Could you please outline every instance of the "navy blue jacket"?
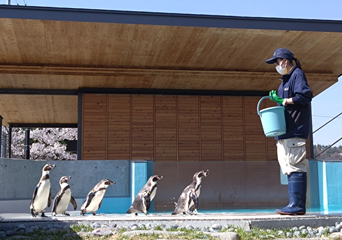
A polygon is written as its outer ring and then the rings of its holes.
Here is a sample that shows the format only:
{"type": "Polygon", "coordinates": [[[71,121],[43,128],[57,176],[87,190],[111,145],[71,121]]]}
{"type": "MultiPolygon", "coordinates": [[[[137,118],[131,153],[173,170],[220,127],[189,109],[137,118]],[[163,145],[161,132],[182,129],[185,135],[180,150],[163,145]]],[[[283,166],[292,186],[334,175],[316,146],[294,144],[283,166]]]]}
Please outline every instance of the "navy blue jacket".
{"type": "Polygon", "coordinates": [[[295,66],[291,70],[288,75],[283,75],[281,84],[277,92],[278,96],[282,98],[292,98],[294,104],[288,104],[285,108],[286,134],[280,136],[274,137],[278,140],[283,139],[293,138],[297,137],[307,139],[309,134],[310,129],[311,117],[311,106],[312,94],[305,75],[302,70],[295,66]]]}

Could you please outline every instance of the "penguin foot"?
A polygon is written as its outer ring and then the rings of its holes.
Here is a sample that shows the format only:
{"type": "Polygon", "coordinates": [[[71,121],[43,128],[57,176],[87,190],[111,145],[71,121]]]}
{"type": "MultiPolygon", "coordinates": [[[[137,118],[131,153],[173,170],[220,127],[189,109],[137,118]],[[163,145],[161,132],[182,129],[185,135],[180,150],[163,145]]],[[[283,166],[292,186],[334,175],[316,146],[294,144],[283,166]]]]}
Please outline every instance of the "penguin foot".
{"type": "Polygon", "coordinates": [[[95,217],[96,213],[96,212],[92,212],[92,213],[95,217]]]}
{"type": "Polygon", "coordinates": [[[41,217],[47,217],[43,211],[41,214],[41,217]]]}
{"type": "Polygon", "coordinates": [[[197,215],[192,212],[188,210],[187,213],[191,215],[197,215]]]}
{"type": "Polygon", "coordinates": [[[36,217],[36,215],[33,210],[34,209],[31,209],[31,213],[32,217],[36,217]]]}
{"type": "Polygon", "coordinates": [[[70,214],[66,212],[63,213],[65,214],[63,215],[70,216],[70,214]]]}
{"type": "Polygon", "coordinates": [[[85,214],[85,210],[81,210],[80,215],[84,216],[85,214]]]}
{"type": "Polygon", "coordinates": [[[138,213],[135,213],[135,216],[138,216],[138,213]]]}

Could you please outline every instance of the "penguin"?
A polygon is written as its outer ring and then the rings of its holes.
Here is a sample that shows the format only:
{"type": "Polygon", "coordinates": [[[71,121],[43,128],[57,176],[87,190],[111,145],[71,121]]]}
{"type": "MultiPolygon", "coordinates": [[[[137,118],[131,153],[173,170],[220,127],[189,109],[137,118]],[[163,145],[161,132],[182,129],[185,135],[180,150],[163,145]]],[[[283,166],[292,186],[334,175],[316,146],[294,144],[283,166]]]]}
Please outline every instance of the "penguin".
{"type": "Polygon", "coordinates": [[[59,191],[54,199],[52,210],[52,215],[55,216],[58,214],[63,214],[67,216],[70,216],[70,214],[66,212],[67,209],[70,202],[73,206],[75,211],[77,208],[77,204],[71,193],[71,190],[69,185],[67,181],[71,179],[71,176],[67,177],[68,176],[62,176],[59,182],[60,186],[60,190],[59,191]]]}
{"type": "Polygon", "coordinates": [[[43,168],[42,169],[42,174],[40,180],[36,186],[33,195],[30,206],[30,211],[32,216],[35,217],[40,213],[41,213],[41,217],[46,217],[44,212],[47,207],[50,207],[51,203],[51,194],[50,183],[50,179],[49,175],[50,171],[56,167],[56,165],[49,164],[45,164],[43,168]]]}
{"type": "Polygon", "coordinates": [[[157,182],[164,177],[162,176],[155,175],[150,177],[145,185],[139,192],[136,196],[131,206],[126,213],[135,213],[136,217],[138,214],[138,212],[145,213],[143,214],[147,215],[151,205],[151,203],[154,198],[156,194],[157,188],[157,182]]]}
{"type": "Polygon", "coordinates": [[[86,199],[81,207],[81,215],[83,215],[86,213],[90,212],[94,215],[96,215],[96,211],[100,208],[103,198],[108,186],[112,185],[116,183],[108,179],[103,179],[97,184],[95,186],[88,194],[86,198],[86,199]]]}
{"type": "Polygon", "coordinates": [[[203,171],[196,172],[193,177],[193,182],[184,189],[180,196],[173,212],[172,215],[180,214],[181,213],[185,214],[187,213],[193,215],[193,214],[197,215],[198,203],[198,197],[199,199],[201,185],[202,177],[207,177],[209,173],[209,170],[201,170],[203,171]]]}

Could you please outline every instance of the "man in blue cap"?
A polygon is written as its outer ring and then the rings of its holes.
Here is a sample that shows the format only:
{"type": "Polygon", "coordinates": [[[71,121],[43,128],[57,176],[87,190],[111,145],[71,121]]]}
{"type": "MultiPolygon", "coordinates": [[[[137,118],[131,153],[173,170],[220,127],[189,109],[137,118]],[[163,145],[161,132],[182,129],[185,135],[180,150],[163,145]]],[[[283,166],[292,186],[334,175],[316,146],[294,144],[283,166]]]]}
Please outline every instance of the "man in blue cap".
{"type": "Polygon", "coordinates": [[[285,207],[281,209],[277,209],[276,213],[284,215],[302,215],[306,213],[306,208],[307,172],[305,161],[306,155],[306,139],[308,138],[310,127],[312,94],[305,75],[301,68],[299,60],[295,58],[292,52],[285,48],[279,48],[274,53],[272,57],[265,62],[269,64],[275,64],[277,72],[282,76],[280,85],[278,91],[272,90],[269,94],[270,98],[279,105],[283,105],[285,108],[286,134],[274,138],[277,140],[277,151],[278,161],[282,170],[283,174],[287,175],[288,179],[288,184],[289,204],[285,207]],[[295,61],[295,66],[292,62],[295,61]]]}

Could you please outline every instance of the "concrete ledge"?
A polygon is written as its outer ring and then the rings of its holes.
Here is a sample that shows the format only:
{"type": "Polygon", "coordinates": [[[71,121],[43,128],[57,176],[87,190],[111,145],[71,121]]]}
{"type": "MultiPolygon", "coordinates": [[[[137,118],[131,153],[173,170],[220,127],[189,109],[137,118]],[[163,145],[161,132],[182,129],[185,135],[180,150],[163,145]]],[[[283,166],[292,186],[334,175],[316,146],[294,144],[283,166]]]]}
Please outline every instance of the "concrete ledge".
{"type": "Polygon", "coordinates": [[[328,216],[316,214],[299,216],[284,216],[273,214],[267,214],[263,213],[257,214],[254,213],[248,214],[247,213],[230,215],[226,214],[200,214],[195,216],[183,215],[171,215],[171,213],[150,214],[146,216],[138,214],[138,216],[127,214],[99,214],[95,216],[91,215],[80,216],[78,211],[74,211],[70,212],[71,216],[63,216],[51,217],[50,213],[45,214],[49,217],[43,218],[40,217],[34,218],[29,214],[1,214],[0,219],[2,219],[0,223],[0,228],[6,228],[6,226],[11,226],[22,223],[30,225],[41,224],[73,224],[78,223],[89,224],[94,222],[103,223],[113,222],[119,225],[128,227],[134,223],[139,224],[147,224],[148,223],[156,225],[169,224],[176,224],[180,227],[185,227],[189,224],[195,227],[205,227],[212,226],[214,223],[219,224],[223,227],[231,226],[236,227],[240,227],[246,230],[251,229],[255,227],[264,229],[268,228],[275,229],[279,229],[290,228],[303,225],[313,227],[335,225],[335,222],[342,222],[342,215],[328,216]]]}
{"type": "Polygon", "coordinates": [[[292,216],[282,217],[270,219],[256,219],[250,220],[250,226],[251,228],[255,227],[260,228],[272,228],[276,229],[291,228],[297,226],[303,226],[301,225],[313,227],[327,226],[329,225],[334,227],[336,222],[341,222],[342,220],[342,216],[338,216],[310,215],[305,215],[303,216],[292,216]]]}

